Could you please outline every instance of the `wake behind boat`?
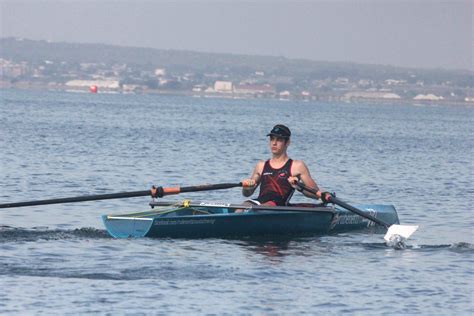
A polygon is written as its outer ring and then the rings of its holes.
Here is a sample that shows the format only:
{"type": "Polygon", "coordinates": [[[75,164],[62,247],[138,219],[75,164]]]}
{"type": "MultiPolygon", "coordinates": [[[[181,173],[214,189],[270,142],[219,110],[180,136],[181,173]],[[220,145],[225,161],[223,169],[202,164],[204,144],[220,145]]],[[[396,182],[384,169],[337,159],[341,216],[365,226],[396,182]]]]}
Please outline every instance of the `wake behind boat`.
{"type": "MultiPolygon", "coordinates": [[[[266,236],[307,235],[323,235],[354,231],[377,232],[386,232],[386,228],[343,208],[330,205],[298,204],[291,206],[259,206],[237,205],[222,203],[212,203],[184,201],[180,203],[153,202],[149,205],[154,207],[161,206],[163,207],[146,212],[118,215],[103,215],[102,219],[109,234],[116,238],[144,237],[161,238],[192,238],[266,236]],[[235,213],[235,209],[247,208],[247,212],[235,213]]],[[[366,213],[391,225],[400,223],[395,208],[391,205],[377,205],[358,205],[357,207],[366,213]]]]}

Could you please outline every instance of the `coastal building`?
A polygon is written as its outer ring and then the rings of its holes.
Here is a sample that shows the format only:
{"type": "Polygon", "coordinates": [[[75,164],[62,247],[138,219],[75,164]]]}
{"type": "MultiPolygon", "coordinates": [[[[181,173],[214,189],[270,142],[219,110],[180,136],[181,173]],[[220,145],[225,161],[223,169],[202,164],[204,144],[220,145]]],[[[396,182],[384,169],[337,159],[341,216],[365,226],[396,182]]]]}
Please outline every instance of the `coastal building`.
{"type": "Polygon", "coordinates": [[[291,95],[290,91],[286,90],[282,91],[278,94],[280,100],[289,100],[291,96],[291,95]]]}
{"type": "Polygon", "coordinates": [[[433,94],[417,94],[413,99],[413,100],[422,101],[439,101],[445,99],[441,96],[437,96],[433,94]]]}
{"type": "Polygon", "coordinates": [[[342,100],[350,101],[360,99],[376,99],[393,100],[397,100],[401,99],[400,95],[399,95],[395,93],[382,91],[355,91],[353,92],[349,92],[345,94],[342,98],[342,100]]]}
{"type": "Polygon", "coordinates": [[[69,88],[82,88],[89,89],[89,87],[94,86],[95,86],[100,89],[111,90],[117,90],[121,87],[118,80],[70,80],[65,83],[65,86],[69,88]]]}
{"type": "Polygon", "coordinates": [[[466,96],[464,100],[465,102],[469,102],[473,103],[474,101],[474,97],[472,96],[468,96],[467,97],[466,96]]]}
{"type": "Polygon", "coordinates": [[[234,93],[239,96],[243,97],[247,96],[254,97],[272,97],[276,94],[276,90],[275,89],[272,85],[266,84],[238,84],[240,85],[235,85],[234,89],[234,93]]]}
{"type": "Polygon", "coordinates": [[[166,76],[166,70],[162,68],[156,68],[154,72],[155,76],[160,77],[166,76]]]}
{"type": "Polygon", "coordinates": [[[9,77],[14,78],[19,77],[25,75],[28,71],[28,65],[26,62],[16,63],[12,62],[12,61],[1,58],[0,59],[0,75],[3,77],[9,77]]]}
{"type": "Polygon", "coordinates": [[[384,82],[385,84],[390,85],[397,85],[406,84],[407,82],[408,81],[404,80],[388,79],[387,78],[384,82]]]}
{"type": "Polygon", "coordinates": [[[141,85],[133,84],[123,84],[122,89],[122,90],[124,93],[128,93],[137,92],[143,90],[143,87],[141,85]]]}
{"type": "Polygon", "coordinates": [[[205,85],[200,84],[198,85],[194,85],[192,89],[193,92],[204,92],[207,88],[207,86],[205,85]]]}
{"type": "Polygon", "coordinates": [[[232,82],[228,81],[216,81],[214,85],[214,91],[220,93],[232,93],[233,91],[233,86],[232,82]]]}

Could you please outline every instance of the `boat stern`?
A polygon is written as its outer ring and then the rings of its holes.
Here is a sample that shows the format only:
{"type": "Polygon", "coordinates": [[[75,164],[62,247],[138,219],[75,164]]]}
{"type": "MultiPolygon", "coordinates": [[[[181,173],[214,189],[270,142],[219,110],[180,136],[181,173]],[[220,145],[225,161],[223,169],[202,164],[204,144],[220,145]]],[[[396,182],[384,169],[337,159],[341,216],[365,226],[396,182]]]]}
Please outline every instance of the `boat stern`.
{"type": "Polygon", "coordinates": [[[149,231],[153,223],[153,218],[142,218],[121,216],[107,215],[103,215],[102,218],[104,224],[108,232],[112,237],[117,238],[134,238],[145,237],[149,231]]]}

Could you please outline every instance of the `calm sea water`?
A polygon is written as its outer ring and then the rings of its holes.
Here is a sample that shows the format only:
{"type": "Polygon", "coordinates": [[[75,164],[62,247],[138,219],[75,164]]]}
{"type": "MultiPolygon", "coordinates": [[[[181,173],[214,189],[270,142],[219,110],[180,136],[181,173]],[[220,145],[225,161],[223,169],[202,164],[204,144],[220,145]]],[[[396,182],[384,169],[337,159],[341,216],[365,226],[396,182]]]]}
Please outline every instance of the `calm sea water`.
{"type": "MultiPolygon", "coordinates": [[[[403,224],[418,224],[421,228],[408,240],[406,250],[396,250],[385,246],[381,235],[355,234],[285,239],[197,240],[111,239],[105,231],[99,217],[103,214],[133,212],[147,209],[148,197],[0,210],[0,314],[222,314],[423,315],[472,315],[474,311],[473,157],[474,139],[474,108],[443,106],[383,105],[306,103],[256,100],[209,99],[138,95],[84,94],[3,90],[0,99],[0,203],[128,191],[145,190],[153,184],[166,186],[234,182],[249,176],[257,160],[269,158],[266,134],[275,123],[288,124],[294,135],[289,151],[291,157],[305,160],[318,184],[348,202],[395,204],[403,224]]],[[[238,189],[203,193],[194,193],[168,198],[240,202],[243,198],[238,189]]],[[[293,201],[310,201],[296,194],[293,201]]]]}

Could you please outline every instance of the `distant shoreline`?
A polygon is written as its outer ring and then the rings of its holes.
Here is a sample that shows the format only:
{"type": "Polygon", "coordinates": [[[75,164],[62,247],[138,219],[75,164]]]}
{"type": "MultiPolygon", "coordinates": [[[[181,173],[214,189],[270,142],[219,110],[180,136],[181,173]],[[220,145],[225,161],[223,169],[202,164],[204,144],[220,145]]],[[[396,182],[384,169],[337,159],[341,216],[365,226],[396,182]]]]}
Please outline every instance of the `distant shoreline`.
{"type": "MultiPolygon", "coordinates": [[[[474,102],[446,100],[420,100],[398,99],[385,99],[365,98],[349,100],[343,99],[339,96],[335,95],[322,98],[303,99],[297,98],[291,98],[285,99],[274,97],[251,97],[235,96],[231,94],[214,94],[196,93],[192,91],[166,90],[152,90],[137,92],[132,92],[112,90],[102,90],[97,94],[112,94],[135,95],[156,95],[175,96],[197,98],[209,98],[243,100],[273,100],[285,102],[292,101],[296,102],[321,103],[344,103],[357,105],[358,104],[405,104],[424,107],[450,106],[474,108],[474,102]]],[[[70,87],[46,85],[42,84],[29,84],[23,83],[20,85],[6,85],[0,81],[0,91],[5,90],[42,91],[93,94],[87,89],[71,89],[70,87]]]]}
{"type": "Polygon", "coordinates": [[[315,61],[278,57],[204,53],[115,46],[114,45],[59,43],[13,38],[0,38],[0,88],[9,88],[43,90],[76,90],[87,92],[91,89],[100,92],[173,95],[247,99],[261,99],[361,103],[379,103],[440,104],[470,106],[474,105],[474,71],[467,70],[421,69],[378,65],[315,61]]]}

